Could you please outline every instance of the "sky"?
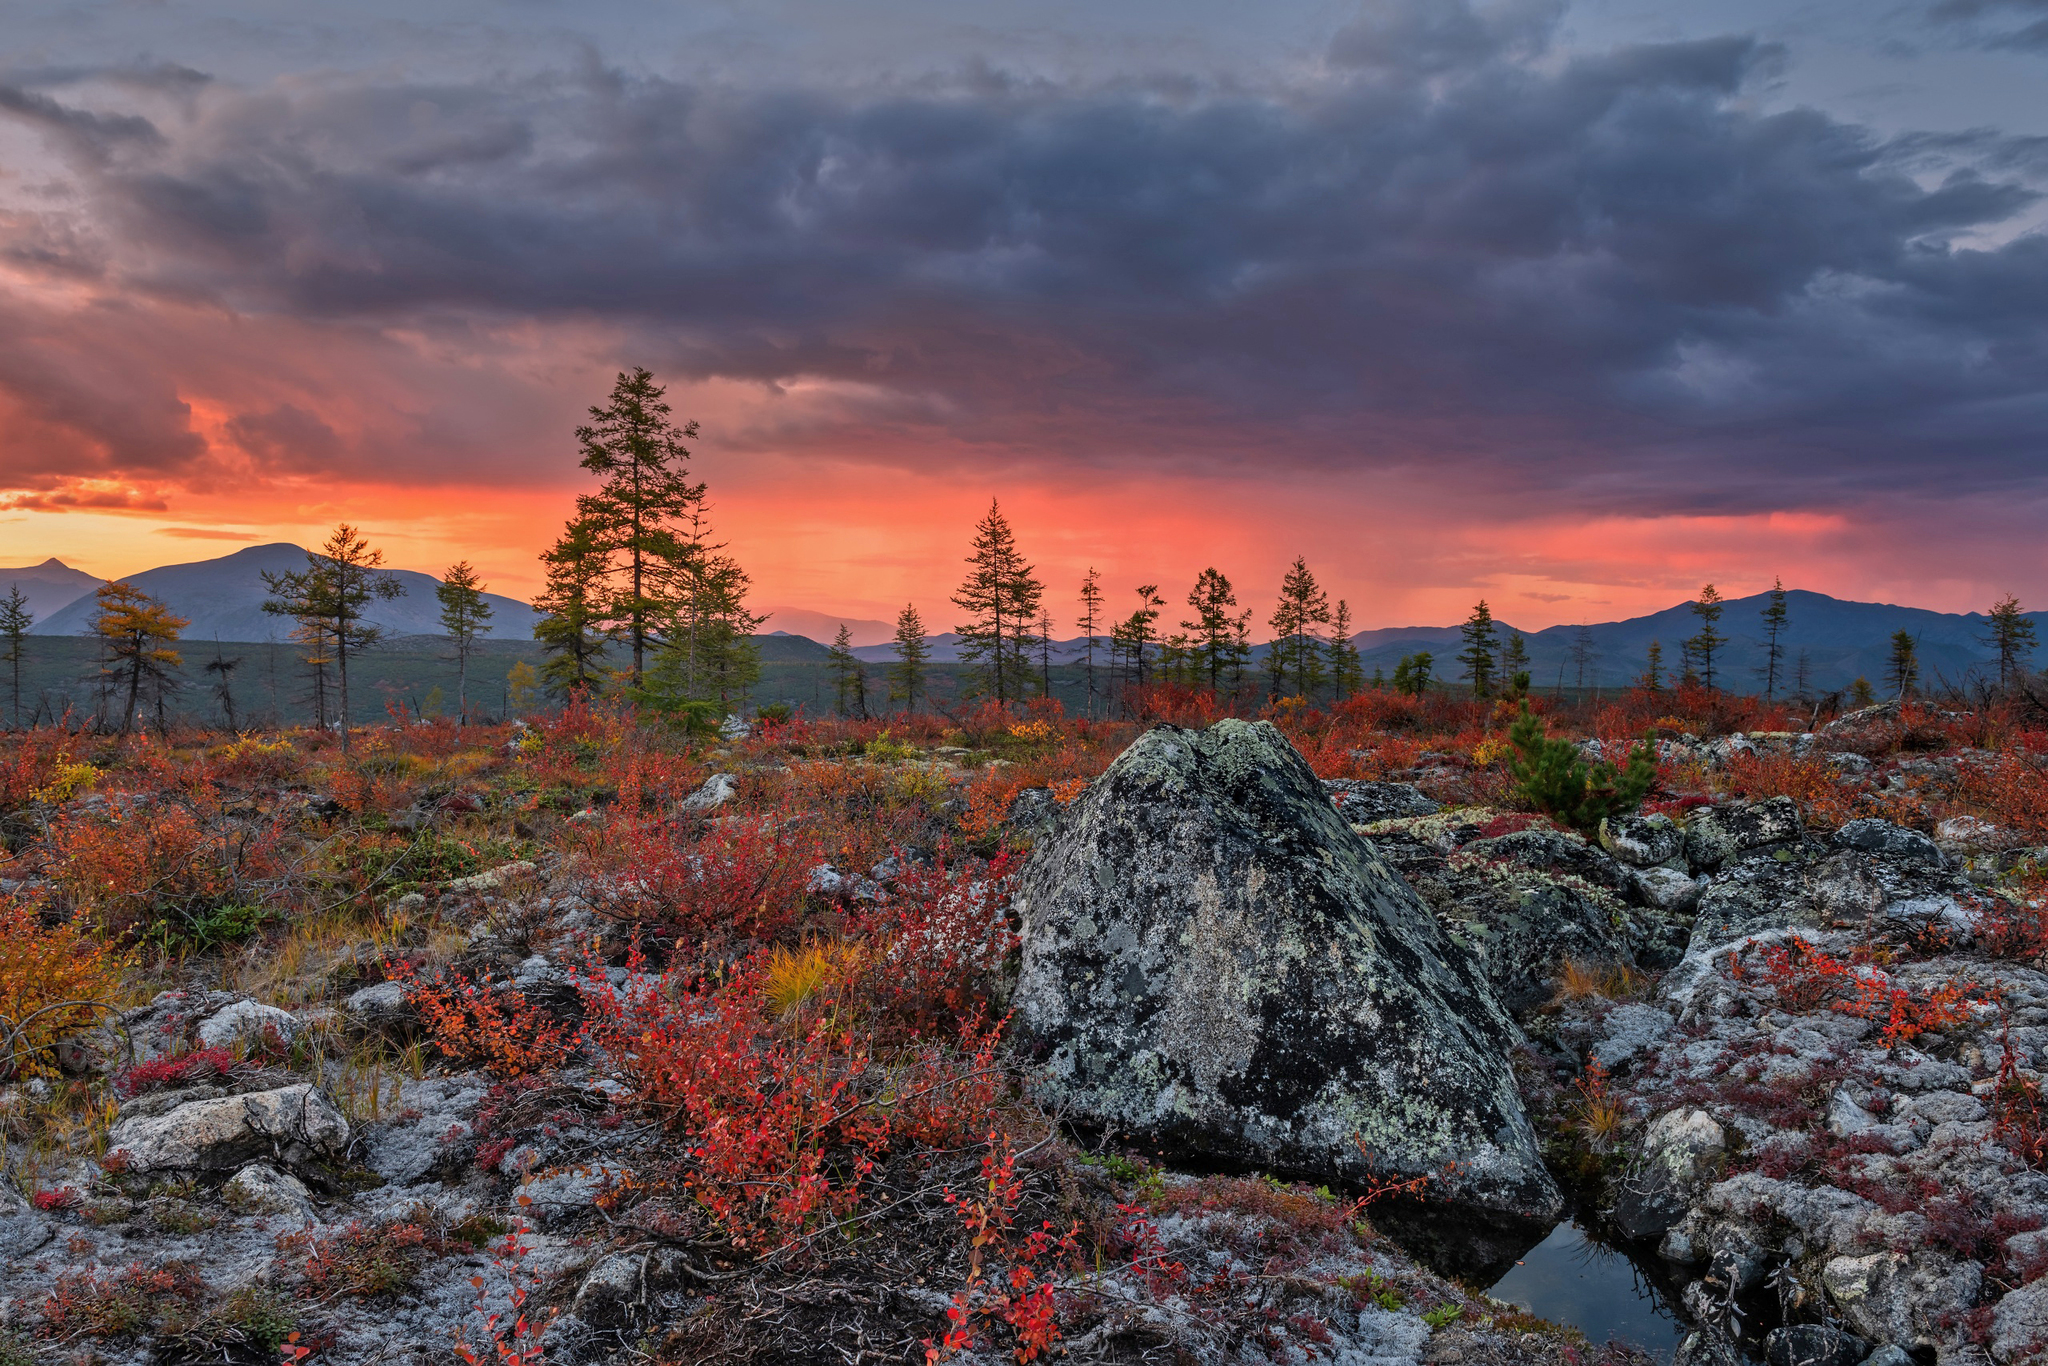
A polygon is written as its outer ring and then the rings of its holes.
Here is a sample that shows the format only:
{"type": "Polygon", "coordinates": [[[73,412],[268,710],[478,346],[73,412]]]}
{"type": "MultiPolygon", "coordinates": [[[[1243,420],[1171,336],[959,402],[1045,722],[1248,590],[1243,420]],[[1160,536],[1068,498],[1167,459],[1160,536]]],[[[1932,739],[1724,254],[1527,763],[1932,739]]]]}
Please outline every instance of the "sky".
{"type": "Polygon", "coordinates": [[[467,557],[499,592],[533,594],[542,551],[585,488],[572,429],[623,367],[646,365],[702,433],[692,448],[721,536],[755,578],[755,601],[886,619],[908,600],[944,629],[975,519],[998,498],[1059,607],[1092,565],[1125,610],[1140,582],[1177,599],[1213,563],[1261,614],[1297,554],[1365,627],[1455,621],[1481,596],[1517,627],[1613,619],[1671,605],[1710,580],[1731,597],[1772,583],[1952,611],[2048,600],[2048,0],[1501,0],[886,1],[357,0],[344,8],[267,0],[13,1],[0,54],[0,564],[54,557],[108,576],[359,523],[399,566],[433,571],[467,557]]]}

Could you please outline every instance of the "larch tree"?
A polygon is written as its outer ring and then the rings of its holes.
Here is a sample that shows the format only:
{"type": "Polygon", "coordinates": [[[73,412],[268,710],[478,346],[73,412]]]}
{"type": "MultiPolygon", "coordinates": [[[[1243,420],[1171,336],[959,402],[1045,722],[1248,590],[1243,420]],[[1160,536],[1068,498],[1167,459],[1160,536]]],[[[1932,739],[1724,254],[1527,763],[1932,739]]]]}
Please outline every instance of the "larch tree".
{"type": "Polygon", "coordinates": [[[1509,630],[1500,641],[1500,669],[1499,676],[1502,687],[1512,693],[1516,686],[1515,680],[1530,671],[1531,664],[1524,636],[1518,631],[1509,630]]]}
{"type": "Polygon", "coordinates": [[[1190,663],[1195,673],[1204,677],[1211,694],[1221,693],[1225,676],[1236,677],[1245,660],[1240,642],[1252,612],[1234,610],[1238,606],[1230,580],[1214,567],[1202,569],[1186,600],[1194,612],[1194,619],[1181,622],[1183,630],[1190,633],[1190,663]]]}
{"type": "Polygon", "coordinates": [[[1495,664],[1496,632],[1489,605],[1482,598],[1459,630],[1463,648],[1457,658],[1464,666],[1462,677],[1469,681],[1475,699],[1491,696],[1495,664]]]}
{"type": "Polygon", "coordinates": [[[18,583],[10,585],[8,596],[0,600],[0,637],[6,644],[4,659],[10,667],[11,699],[10,716],[12,725],[22,729],[21,710],[21,673],[25,655],[26,636],[35,619],[27,604],[26,596],[18,583]]]}
{"type": "Polygon", "coordinates": [[[1283,578],[1274,612],[1267,623],[1276,635],[1270,647],[1279,657],[1271,664],[1274,693],[1283,693],[1290,670],[1297,694],[1310,697],[1322,681],[1323,642],[1313,628],[1330,623],[1330,610],[1327,596],[1302,558],[1298,556],[1283,578]]]}
{"type": "Polygon", "coordinates": [[[1042,605],[1034,631],[1040,656],[1040,695],[1049,698],[1053,695],[1050,671],[1052,662],[1054,622],[1048,608],[1042,605]]]}
{"type": "Polygon", "coordinates": [[[1585,696],[1589,674],[1595,681],[1594,691],[1597,692],[1597,664],[1600,654],[1590,627],[1582,624],[1575,628],[1572,639],[1567,648],[1567,658],[1575,669],[1575,687],[1582,701],[1585,696]]]}
{"type": "Polygon", "coordinates": [[[480,636],[486,629],[494,610],[485,597],[485,585],[477,571],[468,561],[463,560],[448,568],[435,591],[440,607],[440,624],[452,643],[458,665],[458,724],[467,725],[466,687],[469,662],[480,636]]]}
{"type": "Polygon", "coordinates": [[[929,648],[924,624],[914,604],[906,604],[898,616],[893,640],[897,658],[888,671],[890,700],[904,702],[906,711],[915,713],[919,697],[925,692],[924,678],[929,658],[929,648]]]}
{"type": "Polygon", "coordinates": [[[701,507],[706,486],[689,482],[685,441],[697,438],[696,422],[674,423],[665,393],[646,368],[619,373],[607,404],[589,409],[591,421],[574,432],[583,452],[581,466],[600,477],[600,489],[580,500],[580,512],[605,555],[607,591],[602,598],[601,621],[618,632],[631,650],[630,681],[636,689],[644,682],[648,654],[672,605],[666,592],[676,571],[691,559],[685,525],[701,507]]]}
{"type": "Polygon", "coordinates": [[[1141,694],[1146,686],[1148,667],[1156,634],[1154,628],[1164,604],[1155,585],[1140,585],[1136,591],[1142,602],[1132,615],[1114,626],[1112,632],[1112,650],[1119,658],[1128,662],[1125,691],[1125,708],[1129,711],[1130,680],[1134,678],[1136,688],[1141,694]]]}
{"type": "Polygon", "coordinates": [[[1760,615],[1764,623],[1764,661],[1760,671],[1764,675],[1766,701],[1772,700],[1782,679],[1785,650],[1783,639],[1789,624],[1789,612],[1786,592],[1783,588],[1781,577],[1774,577],[1774,585],[1767,595],[1767,602],[1760,615]]]}
{"type": "Polygon", "coordinates": [[[2037,644],[2035,624],[2023,615],[2015,595],[2008,595],[1992,607],[1988,615],[1989,634],[1982,639],[1996,651],[2000,687],[2010,687],[2023,678],[2028,660],[2037,644]]]}
{"type": "Polygon", "coordinates": [[[546,576],[545,587],[533,606],[543,614],[532,630],[547,657],[541,674],[549,686],[564,694],[593,691],[599,684],[601,661],[613,635],[606,621],[603,604],[607,573],[607,558],[594,523],[580,513],[568,522],[559,540],[541,557],[546,576]]]}
{"type": "Polygon", "coordinates": [[[1653,639],[1648,646],[1645,672],[1641,680],[1641,685],[1645,691],[1654,694],[1663,691],[1663,678],[1664,668],[1661,642],[1653,639]]]}
{"type": "Polygon", "coordinates": [[[216,638],[216,654],[203,667],[207,673],[214,675],[213,693],[221,706],[226,729],[230,734],[239,733],[239,729],[231,683],[233,673],[244,662],[240,656],[230,658],[225,656],[220,641],[216,638]]]}
{"type": "Polygon", "coordinates": [[[352,724],[348,665],[351,654],[375,648],[384,632],[366,618],[370,603],[402,597],[405,590],[396,578],[383,570],[384,552],[371,546],[353,525],[341,523],[318,551],[308,552],[308,569],[281,573],[264,572],[263,579],[272,596],[262,604],[265,612],[291,616],[302,623],[319,622],[333,646],[339,689],[340,730],[344,753],[350,748],[352,724]]]}
{"type": "Polygon", "coordinates": [[[1901,628],[1890,637],[1886,678],[1887,687],[1896,699],[1904,700],[1911,696],[1919,676],[1916,641],[1908,629],[1901,628]]]}
{"type": "Polygon", "coordinates": [[[1093,715],[1097,690],[1093,657],[1102,622],[1103,595],[1101,590],[1099,573],[1092,566],[1085,572],[1078,596],[1083,608],[1077,624],[1083,633],[1083,651],[1088,715],[1093,715]]]}
{"type": "Polygon", "coordinates": [[[1363,687],[1365,678],[1359,653],[1351,638],[1353,624],[1347,600],[1340,599],[1332,612],[1332,637],[1329,643],[1328,672],[1334,692],[1340,700],[1363,687]]]}
{"type": "Polygon", "coordinates": [[[1039,618],[1043,586],[1017,547],[1015,535],[994,499],[987,515],[978,523],[968,563],[970,571],[952,600],[970,619],[955,629],[961,638],[960,657],[974,666],[977,689],[993,694],[1002,705],[1023,698],[1028,680],[1026,657],[1035,638],[1031,627],[1039,618]]]}
{"type": "Polygon", "coordinates": [[[164,700],[177,685],[176,673],[183,661],[175,647],[190,620],[173,614],[162,602],[124,580],[104,583],[95,595],[96,605],[90,628],[103,650],[102,673],[108,683],[126,693],[120,733],[127,736],[144,697],[153,695],[160,716],[164,700]]]}
{"type": "Polygon", "coordinates": [[[1716,626],[1725,608],[1725,603],[1711,582],[1704,586],[1699,598],[1691,604],[1691,609],[1700,622],[1700,630],[1684,643],[1685,657],[1702,684],[1711,690],[1715,685],[1715,654],[1729,641],[1718,633],[1716,626]]]}
{"type": "Polygon", "coordinates": [[[837,713],[842,716],[853,716],[858,692],[864,692],[864,687],[858,687],[857,682],[863,673],[862,662],[854,655],[850,637],[850,628],[842,622],[828,651],[828,661],[834,677],[837,713]]]}

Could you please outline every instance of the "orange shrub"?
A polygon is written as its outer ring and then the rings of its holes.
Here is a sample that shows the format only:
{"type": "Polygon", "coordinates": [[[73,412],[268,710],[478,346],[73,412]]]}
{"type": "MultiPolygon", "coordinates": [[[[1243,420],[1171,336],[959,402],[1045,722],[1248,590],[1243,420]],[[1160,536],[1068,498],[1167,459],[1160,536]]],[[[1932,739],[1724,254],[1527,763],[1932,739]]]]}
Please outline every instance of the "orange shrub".
{"type": "Polygon", "coordinates": [[[273,900],[284,864],[286,827],[277,822],[254,827],[222,818],[217,804],[156,800],[87,812],[67,812],[52,825],[50,840],[55,856],[54,879],[82,911],[90,914],[110,933],[144,935],[160,929],[174,938],[224,906],[261,906],[273,900]]]}
{"type": "Polygon", "coordinates": [[[108,944],[92,937],[70,922],[46,928],[33,908],[14,898],[0,898],[0,1018],[0,1078],[44,1069],[39,1050],[93,1022],[100,1012],[66,1003],[94,1001],[110,1002],[119,992],[123,963],[108,944]]]}

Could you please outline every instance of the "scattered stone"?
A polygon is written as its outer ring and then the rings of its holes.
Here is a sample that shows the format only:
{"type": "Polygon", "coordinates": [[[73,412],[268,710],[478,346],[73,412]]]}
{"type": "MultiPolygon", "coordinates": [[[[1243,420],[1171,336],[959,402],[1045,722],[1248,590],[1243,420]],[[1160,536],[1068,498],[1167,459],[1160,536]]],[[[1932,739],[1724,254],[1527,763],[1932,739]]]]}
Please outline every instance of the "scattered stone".
{"type": "Polygon", "coordinates": [[[246,1165],[224,1184],[220,1194],[231,1209],[246,1213],[284,1213],[310,1217],[312,1213],[312,1196],[307,1187],[295,1177],[265,1161],[246,1165]]]}
{"type": "Polygon", "coordinates": [[[12,1262],[25,1258],[52,1240],[56,1231],[14,1187],[6,1178],[0,1176],[0,1260],[12,1262]]]}
{"type": "Polygon", "coordinates": [[[1767,1366],[1857,1366],[1865,1360],[1867,1345],[1860,1339],[1836,1327],[1813,1324],[1800,1324],[1775,1328],[1766,1337],[1764,1347],[1767,1366]]]}
{"type": "Polygon", "coordinates": [[[476,874],[451,880],[441,884],[441,891],[450,894],[472,894],[498,890],[518,879],[536,873],[536,865],[529,861],[514,861],[476,874]]]}
{"type": "Polygon", "coordinates": [[[198,1025],[197,1040],[204,1047],[228,1047],[236,1044],[251,1045],[264,1041],[266,1031],[274,1032],[279,1041],[287,1043],[296,1036],[301,1026],[299,1021],[287,1011],[251,1000],[239,1000],[214,1013],[198,1025]]]}
{"type": "Polygon", "coordinates": [[[351,994],[343,1004],[343,1011],[352,1027],[360,1033],[398,1039],[414,1033],[420,1024],[417,1014],[409,1003],[405,982],[385,981],[365,987],[351,994]]]}
{"type": "Polygon", "coordinates": [[[1653,1120],[1645,1132],[1639,1157],[1619,1184],[1611,1217],[1624,1238],[1643,1240],[1661,1237],[1685,1217],[1693,1198],[1716,1173],[1727,1147],[1725,1130],[1705,1111],[1695,1108],[1669,1111],[1653,1120]]]}
{"type": "Polygon", "coordinates": [[[1433,815],[1441,810],[1440,805],[1411,783],[1339,779],[1325,779],[1323,784],[1343,818],[1351,824],[1369,824],[1377,821],[1433,815]]]}
{"type": "Polygon", "coordinates": [[[1694,872],[1716,870],[1740,854],[1799,840],[1803,835],[1803,824],[1796,804],[1788,797],[1774,797],[1761,802],[1704,808],[1694,813],[1685,830],[1685,855],[1694,872]]]}
{"type": "Polygon", "coordinates": [[[1861,818],[1846,823],[1834,834],[1834,843],[1843,848],[1857,849],[1889,858],[1931,864],[1938,867],[1945,863],[1945,858],[1933,839],[1922,833],[1876,818],[1861,818]]]}
{"type": "Polygon", "coordinates": [[[1665,866],[1651,866],[1633,870],[1633,884],[1638,897],[1649,906],[1668,914],[1689,915],[1696,911],[1707,884],[1705,880],[1688,876],[1682,869],[1665,866]]]}
{"type": "Polygon", "coordinates": [[[686,815],[700,814],[715,809],[733,799],[738,793],[733,775],[721,772],[712,774],[693,792],[678,804],[679,813],[686,815]]]}
{"type": "Polygon", "coordinates": [[[1227,720],[1200,732],[1160,725],[1133,742],[1025,864],[1015,900],[1023,925],[1023,964],[1013,999],[1021,1023],[1041,1045],[1044,1098],[1081,1122],[1266,1168],[1346,1180],[1437,1172],[1454,1161],[1448,1195],[1504,1214],[1553,1219],[1563,1203],[1541,1160],[1505,1057],[1520,1035],[1470,960],[1445,938],[1426,908],[1340,816],[1306,764],[1271,724],[1227,720]]]}
{"type": "Polygon", "coordinates": [[[1601,824],[1599,838],[1602,846],[1619,861],[1640,869],[1682,865],[1685,848],[1685,831],[1667,815],[1659,813],[1647,816],[1632,815],[1606,818],[1601,824]]]}

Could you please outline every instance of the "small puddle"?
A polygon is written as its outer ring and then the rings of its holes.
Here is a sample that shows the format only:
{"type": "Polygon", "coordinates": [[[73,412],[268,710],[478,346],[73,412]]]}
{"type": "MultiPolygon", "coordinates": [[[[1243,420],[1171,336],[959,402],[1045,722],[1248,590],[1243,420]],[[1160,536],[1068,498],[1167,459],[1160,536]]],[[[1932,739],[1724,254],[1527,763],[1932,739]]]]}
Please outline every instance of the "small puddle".
{"type": "Polygon", "coordinates": [[[1624,1254],[1590,1238],[1574,1221],[1560,1223],[1491,1285],[1491,1296],[1520,1306],[1542,1318],[1578,1328],[1595,1345],[1615,1340],[1645,1349],[1660,1362],[1669,1362],[1688,1329],[1674,1302],[1673,1290],[1624,1254]]]}

